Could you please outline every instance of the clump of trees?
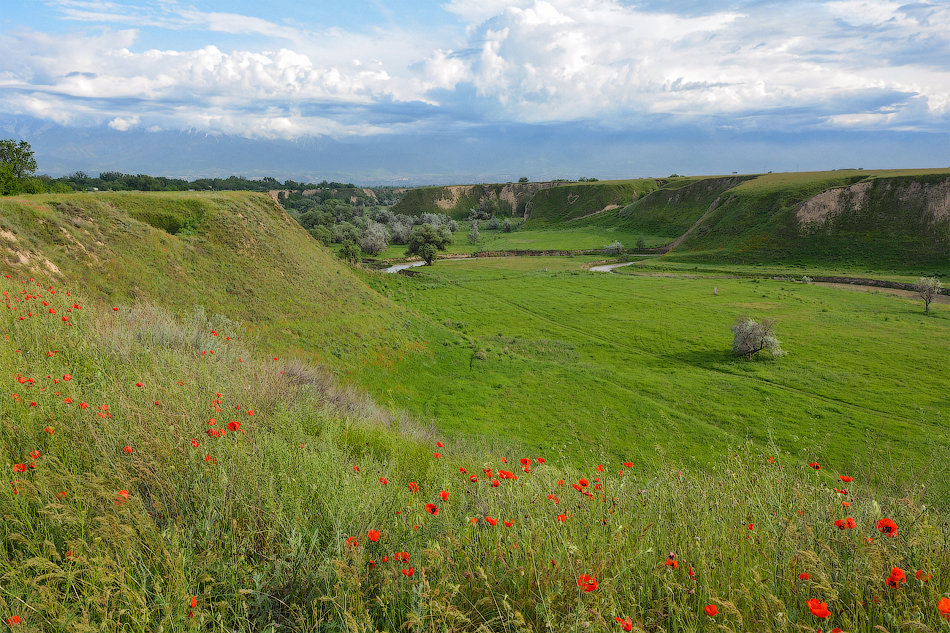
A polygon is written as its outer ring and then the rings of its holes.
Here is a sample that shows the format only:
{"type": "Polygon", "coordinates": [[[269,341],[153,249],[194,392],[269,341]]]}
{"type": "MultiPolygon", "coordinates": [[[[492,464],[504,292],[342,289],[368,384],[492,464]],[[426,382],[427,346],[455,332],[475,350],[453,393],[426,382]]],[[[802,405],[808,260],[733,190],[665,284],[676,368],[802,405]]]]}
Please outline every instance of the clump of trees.
{"type": "Polygon", "coordinates": [[[740,317],[732,328],[734,335],[732,347],[732,354],[739,356],[744,356],[751,360],[754,355],[764,350],[769,352],[773,358],[787,354],[781,348],[779,339],[775,336],[775,325],[773,320],[765,320],[760,323],[748,317],[740,317]]]}
{"type": "Polygon", "coordinates": [[[431,265],[439,250],[445,250],[452,241],[452,234],[446,225],[434,225],[426,223],[413,228],[406,250],[407,255],[418,255],[425,261],[427,265],[431,265]]]}
{"type": "Polygon", "coordinates": [[[19,193],[43,193],[48,190],[41,180],[34,177],[37,166],[32,148],[26,140],[2,139],[0,143],[0,195],[11,195],[19,193]]]}
{"type": "Polygon", "coordinates": [[[623,253],[625,249],[622,243],[618,241],[615,241],[610,244],[604,247],[603,251],[605,255],[619,255],[623,253]]]}
{"type": "Polygon", "coordinates": [[[942,282],[935,277],[921,277],[915,285],[915,290],[920,298],[925,302],[925,312],[929,312],[929,305],[941,292],[943,288],[942,282]]]}

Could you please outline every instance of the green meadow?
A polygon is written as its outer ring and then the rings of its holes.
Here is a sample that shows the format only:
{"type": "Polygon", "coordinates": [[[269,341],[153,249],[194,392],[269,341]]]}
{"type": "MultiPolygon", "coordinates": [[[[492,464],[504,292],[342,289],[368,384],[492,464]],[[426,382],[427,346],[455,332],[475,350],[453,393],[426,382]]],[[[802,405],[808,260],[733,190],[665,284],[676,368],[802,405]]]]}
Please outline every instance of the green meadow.
{"type": "MultiPolygon", "coordinates": [[[[509,438],[536,449],[562,451],[569,457],[604,453],[647,458],[659,451],[677,462],[710,464],[712,446],[721,449],[750,439],[765,452],[773,445],[807,460],[815,459],[865,471],[869,477],[887,479],[885,464],[895,460],[923,474],[934,465],[950,441],[946,424],[948,347],[939,343],[950,336],[950,308],[937,305],[925,316],[922,303],[885,294],[847,292],[822,286],[754,278],[699,279],[586,272],[583,258],[501,258],[488,260],[442,261],[413,277],[377,273],[365,275],[375,289],[450,332],[428,358],[408,358],[381,371],[363,370],[360,377],[390,394],[392,401],[452,434],[509,438]],[[749,361],[730,357],[731,325],[742,315],[774,320],[787,357],[749,361]]],[[[929,472],[938,482],[944,473],[929,472]]]]}

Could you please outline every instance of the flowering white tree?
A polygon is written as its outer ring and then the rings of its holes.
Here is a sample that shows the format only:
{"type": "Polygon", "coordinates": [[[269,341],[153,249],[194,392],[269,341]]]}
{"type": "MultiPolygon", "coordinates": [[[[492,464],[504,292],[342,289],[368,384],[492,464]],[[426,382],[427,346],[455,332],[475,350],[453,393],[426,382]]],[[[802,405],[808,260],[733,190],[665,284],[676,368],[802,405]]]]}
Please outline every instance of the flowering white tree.
{"type": "Polygon", "coordinates": [[[735,355],[745,356],[750,359],[757,353],[763,350],[768,350],[773,358],[786,354],[780,347],[780,342],[774,334],[774,321],[768,320],[759,323],[748,317],[741,317],[732,328],[734,335],[732,351],[735,355]]]}
{"type": "Polygon", "coordinates": [[[925,303],[925,312],[929,312],[929,304],[940,294],[943,287],[942,282],[935,277],[921,277],[915,285],[915,290],[925,303]]]}

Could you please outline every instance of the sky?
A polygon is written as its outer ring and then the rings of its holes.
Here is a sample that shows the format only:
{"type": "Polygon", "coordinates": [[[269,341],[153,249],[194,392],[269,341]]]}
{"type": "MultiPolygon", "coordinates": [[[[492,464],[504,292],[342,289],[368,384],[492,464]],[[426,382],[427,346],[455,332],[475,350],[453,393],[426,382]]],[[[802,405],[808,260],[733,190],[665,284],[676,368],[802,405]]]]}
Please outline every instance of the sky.
{"type": "Polygon", "coordinates": [[[30,140],[42,173],[118,171],[184,177],[239,175],[317,181],[326,178],[368,184],[433,184],[589,177],[607,178],[831,169],[950,166],[950,1],[897,2],[889,0],[641,0],[349,0],[345,2],[284,0],[0,0],[0,137],[30,140]]]}

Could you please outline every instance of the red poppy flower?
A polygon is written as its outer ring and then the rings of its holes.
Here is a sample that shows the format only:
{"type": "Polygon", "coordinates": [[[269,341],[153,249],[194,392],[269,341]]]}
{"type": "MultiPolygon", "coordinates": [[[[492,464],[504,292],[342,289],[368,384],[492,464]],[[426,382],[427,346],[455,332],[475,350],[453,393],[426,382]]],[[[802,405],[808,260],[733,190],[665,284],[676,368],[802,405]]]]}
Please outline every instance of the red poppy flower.
{"type": "Polygon", "coordinates": [[[439,494],[440,497],[443,501],[447,501],[449,497],[449,493],[446,491],[442,490],[439,494]]]}
{"type": "Polygon", "coordinates": [[[29,453],[30,457],[34,460],[39,459],[41,455],[40,451],[36,450],[34,450],[29,453]]]}
{"type": "Polygon", "coordinates": [[[713,617],[718,614],[718,609],[716,605],[710,605],[705,605],[704,610],[708,616],[713,617]]]}
{"type": "Polygon", "coordinates": [[[47,434],[51,434],[50,435],[55,433],[55,429],[52,427],[45,427],[44,430],[47,434]]]}
{"type": "Polygon", "coordinates": [[[438,515],[439,511],[438,507],[434,504],[431,503],[427,503],[425,507],[426,511],[434,516],[438,515]]]}
{"type": "Polygon", "coordinates": [[[138,387],[142,387],[145,385],[141,382],[138,382],[134,385],[138,387]]]}
{"type": "Polygon", "coordinates": [[[434,458],[438,459],[442,457],[442,456],[440,453],[436,452],[434,452],[433,455],[434,458]]]}
{"type": "Polygon", "coordinates": [[[578,586],[586,593],[592,592],[597,589],[597,583],[595,577],[586,573],[579,576],[577,582],[578,586]]]}
{"type": "Polygon", "coordinates": [[[127,490],[120,490],[115,501],[115,505],[120,505],[129,499],[129,494],[127,490]]]}
{"type": "Polygon", "coordinates": [[[199,447],[200,443],[198,439],[192,439],[191,442],[192,446],[196,448],[199,447]]]}
{"type": "Polygon", "coordinates": [[[753,531],[754,529],[754,525],[753,523],[749,523],[748,525],[748,529],[749,531],[753,531]]]}
{"type": "Polygon", "coordinates": [[[470,475],[469,480],[474,483],[476,483],[478,482],[478,478],[473,474],[474,475],[470,475]]]}
{"type": "Polygon", "coordinates": [[[950,621],[950,599],[944,597],[939,600],[937,604],[937,608],[942,614],[944,618],[950,621]]]}
{"type": "Polygon", "coordinates": [[[463,474],[467,474],[467,470],[465,468],[461,467],[459,468],[459,472],[463,474]]]}
{"type": "Polygon", "coordinates": [[[389,483],[388,478],[384,477],[380,477],[379,480],[381,483],[385,485],[389,483]]]}
{"type": "Polygon", "coordinates": [[[63,380],[68,381],[72,379],[72,378],[71,374],[64,374],[63,376],[63,380]]]}
{"type": "Polygon", "coordinates": [[[596,469],[599,472],[604,472],[604,466],[601,464],[597,466],[596,469]]]}
{"type": "Polygon", "coordinates": [[[626,617],[625,620],[618,616],[615,616],[615,619],[621,627],[622,630],[627,632],[632,631],[633,623],[630,617],[626,617]]]}
{"type": "Polygon", "coordinates": [[[374,529],[367,532],[367,536],[371,542],[376,542],[380,539],[380,532],[374,529]]]}
{"type": "Polygon", "coordinates": [[[442,442],[441,441],[437,441],[436,444],[437,447],[442,448],[444,446],[442,442]]]}
{"type": "Polygon", "coordinates": [[[359,472],[360,468],[359,466],[354,465],[352,468],[354,472],[359,472]]]}
{"type": "Polygon", "coordinates": [[[408,570],[404,568],[401,571],[404,576],[408,577],[412,577],[414,573],[414,568],[410,567],[408,570]]]}
{"type": "Polygon", "coordinates": [[[843,475],[838,478],[843,482],[848,483],[852,481],[853,481],[853,477],[843,475]]]}
{"type": "Polygon", "coordinates": [[[418,484],[413,481],[408,484],[409,491],[413,493],[414,493],[418,492],[419,488],[418,484]]]}
{"type": "Polygon", "coordinates": [[[922,570],[917,570],[915,577],[922,582],[926,582],[930,580],[932,576],[928,573],[926,573],[922,570]]]}
{"type": "Polygon", "coordinates": [[[504,525],[507,527],[512,527],[513,523],[510,521],[504,521],[504,525]]]}
{"type": "Polygon", "coordinates": [[[663,565],[668,566],[672,566],[674,570],[678,568],[678,564],[674,557],[670,555],[663,565]]]}
{"type": "Polygon", "coordinates": [[[898,533],[898,528],[894,522],[894,521],[889,518],[881,518],[876,524],[877,529],[884,534],[890,537],[895,537],[898,533]]]}
{"type": "Polygon", "coordinates": [[[896,567],[892,568],[890,576],[886,582],[889,587],[896,588],[901,584],[906,584],[906,576],[904,571],[899,568],[896,567]]]}
{"type": "Polygon", "coordinates": [[[811,599],[808,603],[809,611],[815,616],[822,619],[829,617],[830,613],[827,603],[821,602],[817,599],[811,599]]]}
{"type": "Polygon", "coordinates": [[[587,487],[589,485],[589,481],[585,478],[581,478],[578,482],[579,485],[583,487],[587,487]]]}
{"type": "MultiPolygon", "coordinates": [[[[227,425],[227,429],[233,432],[237,431],[241,428],[241,423],[238,421],[231,420],[227,425]]],[[[355,467],[356,470],[359,467],[355,467]]]]}
{"type": "Polygon", "coordinates": [[[191,608],[193,609],[197,607],[197,600],[196,596],[192,596],[191,601],[191,608]]]}
{"type": "Polygon", "coordinates": [[[818,462],[814,461],[813,461],[809,463],[810,467],[816,470],[821,470],[821,466],[818,462]]]}
{"type": "Polygon", "coordinates": [[[346,545],[349,546],[356,548],[358,544],[356,537],[348,537],[346,541],[346,545]]]}
{"type": "Polygon", "coordinates": [[[5,622],[8,626],[13,626],[21,624],[21,618],[17,614],[6,619],[5,622]]]}
{"type": "Polygon", "coordinates": [[[809,574],[806,572],[802,572],[799,576],[800,580],[805,581],[807,581],[809,578],[809,574]]]}
{"type": "Polygon", "coordinates": [[[691,565],[688,569],[688,574],[691,578],[695,576],[694,569],[691,565]]]}
{"type": "Polygon", "coordinates": [[[531,464],[531,459],[529,458],[522,458],[521,457],[520,462],[523,466],[527,466],[531,464]]]}
{"type": "Polygon", "coordinates": [[[494,527],[497,523],[497,519],[487,516],[486,515],[485,519],[488,524],[494,527]]]}
{"type": "Polygon", "coordinates": [[[123,447],[123,451],[128,454],[131,454],[133,451],[132,447],[127,445],[123,447]]]}
{"type": "Polygon", "coordinates": [[[491,486],[494,487],[499,487],[500,485],[500,484],[499,480],[495,479],[494,478],[491,482],[491,486]]]}
{"type": "Polygon", "coordinates": [[[27,470],[27,466],[24,464],[14,464],[14,471],[19,473],[23,473],[27,470]]]}
{"type": "Polygon", "coordinates": [[[557,516],[557,520],[560,522],[565,522],[566,520],[566,516],[565,514],[561,514],[557,516]]]}

